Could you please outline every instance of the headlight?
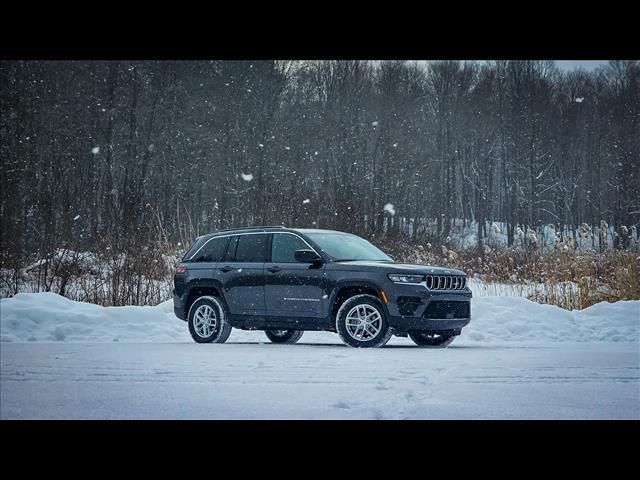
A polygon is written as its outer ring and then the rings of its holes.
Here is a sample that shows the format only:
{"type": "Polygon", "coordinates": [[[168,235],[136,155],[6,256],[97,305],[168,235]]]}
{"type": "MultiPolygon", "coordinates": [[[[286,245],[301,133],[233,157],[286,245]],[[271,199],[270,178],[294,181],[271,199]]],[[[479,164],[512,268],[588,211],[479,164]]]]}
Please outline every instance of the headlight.
{"type": "Polygon", "coordinates": [[[424,281],[425,277],[422,275],[412,275],[392,274],[387,275],[391,281],[395,283],[414,283],[416,284],[424,281]]]}

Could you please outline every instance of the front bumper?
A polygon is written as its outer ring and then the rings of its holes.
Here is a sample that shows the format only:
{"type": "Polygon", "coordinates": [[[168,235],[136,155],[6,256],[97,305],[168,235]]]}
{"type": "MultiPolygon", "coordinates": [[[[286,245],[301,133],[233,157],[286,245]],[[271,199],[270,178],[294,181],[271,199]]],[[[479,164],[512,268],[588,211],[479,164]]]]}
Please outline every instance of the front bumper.
{"type": "Polygon", "coordinates": [[[450,319],[427,319],[420,317],[390,317],[389,322],[391,328],[398,332],[420,331],[437,332],[455,332],[457,335],[462,328],[470,323],[470,317],[466,318],[450,319]]]}
{"type": "Polygon", "coordinates": [[[471,319],[470,305],[472,294],[468,288],[458,291],[433,291],[417,285],[402,285],[394,284],[392,288],[384,289],[390,301],[386,304],[389,316],[389,324],[397,332],[419,331],[460,333],[461,329],[470,323],[471,319]]]}

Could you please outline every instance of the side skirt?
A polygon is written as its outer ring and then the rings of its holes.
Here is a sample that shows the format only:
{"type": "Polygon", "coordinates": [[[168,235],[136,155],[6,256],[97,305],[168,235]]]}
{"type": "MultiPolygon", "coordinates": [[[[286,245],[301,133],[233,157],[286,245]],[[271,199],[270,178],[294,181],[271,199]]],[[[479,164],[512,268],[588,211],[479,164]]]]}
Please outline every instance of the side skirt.
{"type": "Polygon", "coordinates": [[[317,318],[301,317],[266,316],[261,317],[250,315],[229,315],[229,323],[235,328],[250,330],[281,329],[292,329],[314,331],[334,331],[336,330],[330,317],[317,318]]]}

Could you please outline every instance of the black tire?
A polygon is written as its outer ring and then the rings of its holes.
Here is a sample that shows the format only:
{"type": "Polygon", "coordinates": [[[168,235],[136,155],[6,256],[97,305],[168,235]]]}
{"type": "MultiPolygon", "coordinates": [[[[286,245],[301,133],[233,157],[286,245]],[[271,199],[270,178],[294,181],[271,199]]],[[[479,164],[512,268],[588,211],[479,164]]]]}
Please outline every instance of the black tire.
{"type": "Polygon", "coordinates": [[[372,295],[364,294],[356,295],[346,300],[339,309],[336,315],[336,330],[341,339],[346,345],[356,348],[371,348],[380,347],[386,344],[392,336],[392,330],[390,329],[385,310],[379,299],[372,295]],[[356,337],[360,327],[352,325],[348,331],[347,316],[353,309],[360,306],[366,308],[365,313],[371,309],[376,310],[379,315],[379,321],[374,328],[380,327],[378,332],[374,335],[363,326],[360,340],[348,332],[355,330],[356,337]],[[372,335],[367,338],[364,335],[372,335]]]}
{"type": "Polygon", "coordinates": [[[232,328],[227,319],[227,312],[223,299],[210,296],[204,296],[199,298],[190,306],[188,317],[188,325],[190,333],[194,341],[198,343],[224,343],[228,338],[231,332],[232,328]],[[205,312],[210,312],[213,316],[212,322],[207,323],[207,329],[201,323],[203,316],[206,318],[205,312]]]}
{"type": "Polygon", "coordinates": [[[408,334],[411,339],[419,346],[423,347],[440,348],[445,348],[457,337],[454,335],[438,334],[434,333],[426,332],[413,331],[408,334]]]}
{"type": "Polygon", "coordinates": [[[280,330],[276,329],[271,330],[264,330],[267,337],[272,343],[283,344],[293,344],[299,341],[302,336],[304,332],[303,330],[285,329],[280,330]]]}

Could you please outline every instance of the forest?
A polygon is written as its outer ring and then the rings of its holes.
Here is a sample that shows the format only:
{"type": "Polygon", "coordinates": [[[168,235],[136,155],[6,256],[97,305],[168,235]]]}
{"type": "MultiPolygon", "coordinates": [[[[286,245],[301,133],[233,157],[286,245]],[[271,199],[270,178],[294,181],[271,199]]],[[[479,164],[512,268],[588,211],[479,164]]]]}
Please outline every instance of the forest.
{"type": "Polygon", "coordinates": [[[243,61],[31,61],[0,61],[0,267],[15,270],[37,259],[53,259],[58,250],[135,254],[155,248],[184,250],[196,236],[224,228],[251,225],[280,225],[337,229],[369,237],[446,245],[458,225],[474,226],[480,255],[493,224],[503,225],[508,247],[524,234],[524,243],[551,224],[562,239],[590,235],[594,242],[609,228],[616,247],[623,249],[638,238],[640,211],[640,60],[613,61],[593,71],[561,71],[553,61],[528,60],[470,61],[273,60],[243,61]]]}

